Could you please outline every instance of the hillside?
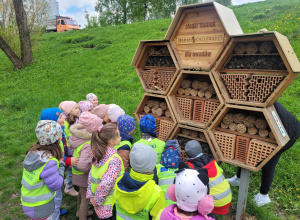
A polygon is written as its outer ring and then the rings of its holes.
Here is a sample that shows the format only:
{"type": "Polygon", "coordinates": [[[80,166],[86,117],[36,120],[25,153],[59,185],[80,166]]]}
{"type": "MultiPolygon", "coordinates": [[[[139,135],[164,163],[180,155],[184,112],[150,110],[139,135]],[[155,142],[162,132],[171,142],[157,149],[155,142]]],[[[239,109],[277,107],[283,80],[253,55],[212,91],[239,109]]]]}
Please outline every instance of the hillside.
{"type": "MultiPolygon", "coordinates": [[[[26,219],[21,210],[19,197],[20,193],[22,170],[22,162],[25,157],[25,152],[35,140],[34,130],[42,109],[57,106],[62,100],[72,100],[79,101],[84,99],[86,94],[90,92],[97,94],[100,103],[115,103],[120,105],[128,115],[133,115],[144,93],[134,68],[130,64],[140,40],[163,39],[172,19],[164,19],[112,27],[85,29],[76,32],[52,33],[32,36],[34,43],[34,64],[18,71],[13,70],[13,66],[4,54],[0,51],[0,86],[1,90],[0,103],[0,174],[0,219],[26,219]]],[[[251,219],[299,219],[300,213],[300,186],[299,163],[300,145],[298,141],[295,146],[283,155],[276,169],[276,174],[270,194],[273,203],[262,208],[257,207],[249,200],[259,191],[260,172],[251,174],[247,211],[251,219]]],[[[285,1],[275,0],[266,2],[261,2],[232,7],[242,28],[244,33],[255,32],[263,28],[280,32],[288,37],[296,54],[300,59],[300,0],[291,0],[285,1]]],[[[280,102],[300,120],[300,81],[298,77],[288,88],[280,98],[280,102]]],[[[61,219],[73,219],[76,206],[74,198],[65,196],[64,206],[71,214],[61,219]]],[[[225,171],[225,177],[235,175],[235,167],[223,163],[222,167],[225,171]]],[[[238,190],[233,188],[234,199],[232,211],[234,213],[238,190]]],[[[139,132],[135,132],[135,138],[139,137],[139,132]]]]}

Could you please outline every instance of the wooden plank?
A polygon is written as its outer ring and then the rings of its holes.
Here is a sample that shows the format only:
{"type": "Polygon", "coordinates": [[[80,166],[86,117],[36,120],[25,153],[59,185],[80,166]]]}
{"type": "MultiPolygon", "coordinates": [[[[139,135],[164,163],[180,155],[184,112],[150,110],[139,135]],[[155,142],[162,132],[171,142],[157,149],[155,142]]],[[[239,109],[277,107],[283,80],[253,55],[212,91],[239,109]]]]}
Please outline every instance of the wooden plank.
{"type": "Polygon", "coordinates": [[[260,74],[264,74],[281,75],[288,75],[288,74],[287,70],[286,72],[281,70],[267,70],[251,69],[223,69],[219,70],[219,72],[234,73],[251,73],[256,72],[260,74]]]}

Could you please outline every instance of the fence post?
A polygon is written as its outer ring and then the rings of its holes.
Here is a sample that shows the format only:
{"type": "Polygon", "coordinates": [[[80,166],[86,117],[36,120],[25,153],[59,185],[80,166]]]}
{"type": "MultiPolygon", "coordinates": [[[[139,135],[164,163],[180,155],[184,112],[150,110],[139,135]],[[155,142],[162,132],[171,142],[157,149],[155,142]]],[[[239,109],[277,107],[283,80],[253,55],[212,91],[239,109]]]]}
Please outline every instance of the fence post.
{"type": "Polygon", "coordinates": [[[250,170],[249,170],[242,168],[241,169],[240,184],[239,188],[239,192],[237,204],[236,220],[243,220],[245,219],[245,215],[247,200],[248,189],[250,177],[250,170]]]}

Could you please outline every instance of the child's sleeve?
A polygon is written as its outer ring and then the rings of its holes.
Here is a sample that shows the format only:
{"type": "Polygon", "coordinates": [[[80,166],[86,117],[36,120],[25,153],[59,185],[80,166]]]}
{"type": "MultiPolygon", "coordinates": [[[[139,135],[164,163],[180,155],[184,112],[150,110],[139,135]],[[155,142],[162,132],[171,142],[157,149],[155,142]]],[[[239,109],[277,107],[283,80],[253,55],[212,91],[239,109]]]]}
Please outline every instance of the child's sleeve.
{"type": "Polygon", "coordinates": [[[91,184],[91,170],[88,177],[88,185],[87,189],[86,198],[91,198],[92,197],[91,184]]]}
{"type": "Polygon", "coordinates": [[[126,172],[130,171],[129,170],[129,161],[130,147],[129,150],[126,150],[119,148],[117,152],[118,154],[122,159],[125,171],[126,172]]]}
{"type": "Polygon", "coordinates": [[[95,203],[99,206],[103,204],[106,198],[106,197],[110,192],[114,186],[117,179],[121,171],[121,161],[119,158],[115,157],[109,162],[108,169],[104,175],[103,173],[102,180],[96,190],[94,200],[95,198],[95,203]]]}
{"type": "Polygon", "coordinates": [[[58,168],[57,167],[57,162],[53,160],[52,160],[48,162],[41,173],[40,176],[44,181],[47,187],[52,191],[56,191],[62,187],[63,183],[63,174],[64,170],[63,166],[59,165],[61,166],[58,168]]]}
{"type": "Polygon", "coordinates": [[[89,173],[91,168],[92,160],[92,153],[91,146],[89,144],[85,144],[81,150],[81,151],[79,159],[77,166],[78,170],[83,171],[81,172],[89,173]]]}

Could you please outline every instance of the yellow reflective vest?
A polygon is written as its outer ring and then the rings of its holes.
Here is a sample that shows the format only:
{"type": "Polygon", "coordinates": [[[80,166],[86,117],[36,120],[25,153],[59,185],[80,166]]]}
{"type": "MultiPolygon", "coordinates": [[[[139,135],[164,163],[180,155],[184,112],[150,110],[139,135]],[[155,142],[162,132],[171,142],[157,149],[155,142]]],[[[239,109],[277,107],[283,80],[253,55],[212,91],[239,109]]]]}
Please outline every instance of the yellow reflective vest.
{"type": "Polygon", "coordinates": [[[128,145],[130,147],[130,151],[132,149],[132,145],[130,141],[126,140],[125,141],[121,141],[120,144],[121,145],[118,145],[114,146],[114,149],[118,150],[119,148],[125,145],[128,145]]]}
{"type": "MultiPolygon", "coordinates": [[[[78,159],[80,158],[80,154],[79,153],[82,148],[85,144],[91,144],[91,141],[88,141],[84,143],[75,149],[74,149],[73,153],[73,157],[78,157],[78,159]]],[[[79,170],[78,170],[77,166],[72,166],[72,174],[76,175],[80,175],[85,173],[83,172],[79,170]]]]}
{"type": "Polygon", "coordinates": [[[164,151],[165,143],[165,142],[160,140],[156,138],[150,141],[142,139],[141,139],[135,143],[143,143],[143,144],[151,146],[156,152],[157,154],[157,164],[159,164],[161,159],[162,152],[164,151]]]}

